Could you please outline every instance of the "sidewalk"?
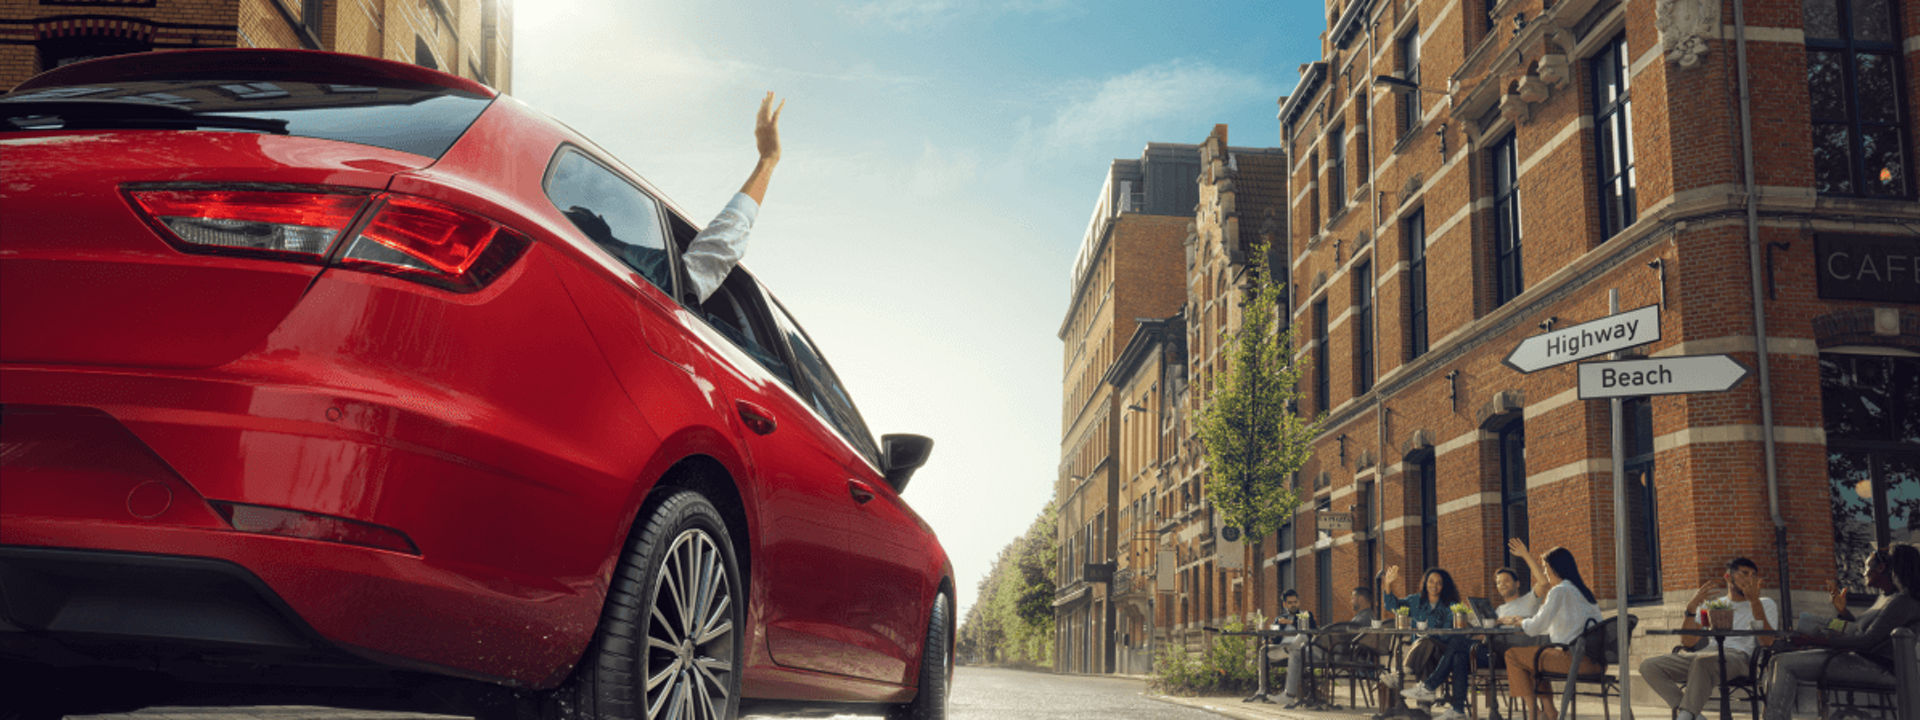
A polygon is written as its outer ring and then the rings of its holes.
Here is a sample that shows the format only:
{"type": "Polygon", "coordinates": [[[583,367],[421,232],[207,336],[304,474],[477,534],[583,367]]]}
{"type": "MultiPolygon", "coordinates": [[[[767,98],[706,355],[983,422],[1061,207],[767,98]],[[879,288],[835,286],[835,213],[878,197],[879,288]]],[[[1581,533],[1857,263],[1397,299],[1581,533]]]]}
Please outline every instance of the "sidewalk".
{"type": "MultiPolygon", "coordinates": [[[[1338,709],[1317,711],[1307,710],[1284,710],[1282,704],[1244,703],[1240,697],[1218,696],[1180,697],[1148,693],[1146,697],[1165,702],[1204,710],[1239,720],[1370,720],[1379,710],[1365,706],[1354,708],[1346,706],[1344,692],[1339,699],[1343,704],[1338,709]]],[[[1636,701],[1632,715],[1639,720],[1666,720],[1672,716],[1670,711],[1665,705],[1646,705],[1636,701]]],[[[1579,701],[1578,718],[1605,718],[1598,701],[1590,698],[1583,698],[1579,701]]],[[[1745,713],[1736,713],[1741,717],[1745,718],[1745,713]]],[[[1612,716],[1618,718],[1618,712],[1612,716]]]]}

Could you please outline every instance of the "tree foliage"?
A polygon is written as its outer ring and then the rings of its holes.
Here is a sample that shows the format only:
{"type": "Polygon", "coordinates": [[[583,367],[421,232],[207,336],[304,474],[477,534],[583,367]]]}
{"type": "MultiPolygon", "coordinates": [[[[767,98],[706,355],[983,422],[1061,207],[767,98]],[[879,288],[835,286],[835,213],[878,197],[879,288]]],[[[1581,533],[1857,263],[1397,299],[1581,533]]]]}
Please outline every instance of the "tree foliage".
{"type": "Polygon", "coordinates": [[[1197,427],[1209,466],[1208,495],[1228,526],[1240,527],[1249,537],[1258,538],[1275,531],[1290,517],[1301,501],[1289,478],[1306,463],[1322,420],[1304,418],[1293,409],[1306,362],[1294,358],[1292,325],[1282,326],[1283,284],[1273,280],[1265,265],[1267,247],[1263,244],[1250,254],[1248,298],[1242,314],[1243,322],[1233,336],[1229,364],[1203,412],[1197,427]]]}
{"type": "Polygon", "coordinates": [[[1051,667],[1055,633],[1052,604],[1055,593],[1054,567],[1058,556],[1056,543],[1057,511],[1051,506],[1045,508],[1022,535],[1003,547],[988,575],[980,582],[974,602],[960,628],[956,651],[963,660],[982,664],[1051,667]]]}

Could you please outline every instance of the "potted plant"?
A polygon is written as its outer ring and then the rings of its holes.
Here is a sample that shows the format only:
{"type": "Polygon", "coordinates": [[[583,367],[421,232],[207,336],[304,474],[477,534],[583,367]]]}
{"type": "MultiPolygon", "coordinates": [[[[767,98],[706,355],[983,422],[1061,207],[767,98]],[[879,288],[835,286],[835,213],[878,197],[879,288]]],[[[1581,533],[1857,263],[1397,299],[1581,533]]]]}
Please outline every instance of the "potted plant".
{"type": "Polygon", "coordinates": [[[1455,628],[1470,628],[1477,625],[1477,617],[1468,604],[1464,603],[1455,603],[1450,607],[1453,614],[1453,624],[1455,628]]]}
{"type": "Polygon", "coordinates": [[[1733,617],[1734,613],[1731,603],[1725,600],[1717,599],[1707,602],[1703,609],[1706,616],[1705,626],[1710,629],[1733,630],[1733,617]]]}
{"type": "Polygon", "coordinates": [[[1403,605],[1395,609],[1396,626],[1402,629],[1410,628],[1410,608],[1403,605]]]}

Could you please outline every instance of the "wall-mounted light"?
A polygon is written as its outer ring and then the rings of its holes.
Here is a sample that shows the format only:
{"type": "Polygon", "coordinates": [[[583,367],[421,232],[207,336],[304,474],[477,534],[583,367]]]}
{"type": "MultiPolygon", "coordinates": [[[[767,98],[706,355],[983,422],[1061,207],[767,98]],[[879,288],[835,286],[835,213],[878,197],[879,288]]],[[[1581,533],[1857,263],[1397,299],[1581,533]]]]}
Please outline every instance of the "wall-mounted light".
{"type": "Polygon", "coordinates": [[[1148,409],[1136,403],[1137,404],[1129,404],[1126,409],[1133,412],[1147,412],[1148,409]]]}

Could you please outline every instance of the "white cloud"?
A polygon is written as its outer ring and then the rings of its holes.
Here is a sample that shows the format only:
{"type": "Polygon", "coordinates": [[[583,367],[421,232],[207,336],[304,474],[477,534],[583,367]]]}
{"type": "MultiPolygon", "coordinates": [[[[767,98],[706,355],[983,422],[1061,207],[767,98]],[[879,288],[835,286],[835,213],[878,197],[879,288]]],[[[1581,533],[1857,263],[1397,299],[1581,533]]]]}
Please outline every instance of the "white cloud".
{"type": "Polygon", "coordinates": [[[1185,118],[1208,117],[1217,110],[1260,97],[1269,92],[1255,75],[1218,68],[1203,62],[1172,60],[1106,79],[1089,91],[1067,94],[1080,96],[1059,109],[1050,124],[1028,131],[1027,141],[1046,151],[1059,152],[1081,149],[1114,140],[1139,138],[1157,123],[1185,118]]]}
{"type": "Polygon", "coordinates": [[[922,30],[964,17],[995,18],[1006,15],[1045,15],[1057,18],[1071,16],[1081,11],[1078,0],[1000,0],[989,2],[973,0],[870,0],[842,8],[840,13],[862,23],[880,23],[898,30],[922,30]]]}

